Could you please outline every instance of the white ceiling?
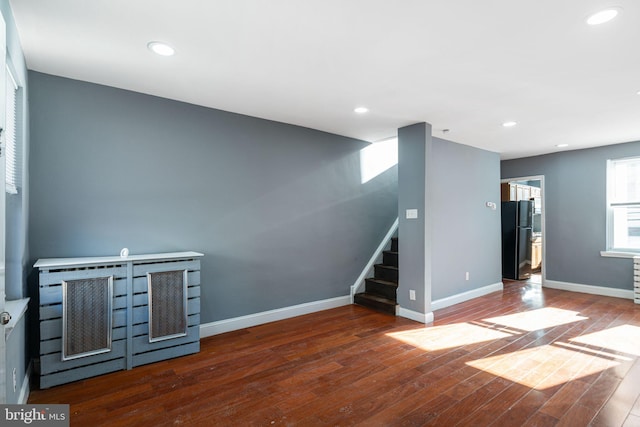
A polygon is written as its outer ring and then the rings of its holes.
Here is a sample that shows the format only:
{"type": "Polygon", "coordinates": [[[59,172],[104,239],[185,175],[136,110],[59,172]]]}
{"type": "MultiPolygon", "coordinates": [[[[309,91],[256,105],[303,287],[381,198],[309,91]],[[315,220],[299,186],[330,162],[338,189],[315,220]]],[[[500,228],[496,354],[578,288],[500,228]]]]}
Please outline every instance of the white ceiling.
{"type": "Polygon", "coordinates": [[[396,128],[425,120],[433,125],[433,135],[500,153],[505,159],[558,151],[555,144],[570,143],[564,150],[640,140],[640,1],[634,0],[436,0],[72,0],[10,0],[29,69],[73,78],[374,141],[396,135],[396,128]],[[597,27],[585,25],[587,15],[611,5],[622,7],[622,12],[615,20],[597,27]],[[153,55],[145,46],[152,40],[166,41],[177,50],[175,57],[153,55]],[[362,105],[371,109],[367,115],[354,115],[353,108],[362,105]],[[517,127],[503,128],[501,123],[511,120],[518,121],[517,127]]]}

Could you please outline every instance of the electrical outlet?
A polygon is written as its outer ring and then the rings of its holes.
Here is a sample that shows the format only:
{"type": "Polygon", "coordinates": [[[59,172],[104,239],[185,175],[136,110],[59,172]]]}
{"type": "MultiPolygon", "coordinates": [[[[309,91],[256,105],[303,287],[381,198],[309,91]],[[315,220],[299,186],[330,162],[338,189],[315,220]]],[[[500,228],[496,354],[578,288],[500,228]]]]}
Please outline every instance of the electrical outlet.
{"type": "Polygon", "coordinates": [[[416,300],[416,297],[415,290],[409,290],[409,296],[410,300],[416,300]]]}
{"type": "Polygon", "coordinates": [[[17,391],[17,373],[16,368],[13,368],[12,374],[13,382],[13,392],[16,393],[17,391]]]}
{"type": "Polygon", "coordinates": [[[465,280],[468,281],[470,277],[470,276],[469,272],[466,272],[465,275],[465,280]]]}

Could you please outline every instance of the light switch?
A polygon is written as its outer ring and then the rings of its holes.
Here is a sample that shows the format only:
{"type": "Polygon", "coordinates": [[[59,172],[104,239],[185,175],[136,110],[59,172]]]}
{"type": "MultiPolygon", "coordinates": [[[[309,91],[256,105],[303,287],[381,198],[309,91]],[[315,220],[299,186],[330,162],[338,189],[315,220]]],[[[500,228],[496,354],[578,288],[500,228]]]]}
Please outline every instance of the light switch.
{"type": "Polygon", "coordinates": [[[407,209],[406,212],[406,219],[417,219],[418,217],[418,210],[416,209],[407,209]]]}

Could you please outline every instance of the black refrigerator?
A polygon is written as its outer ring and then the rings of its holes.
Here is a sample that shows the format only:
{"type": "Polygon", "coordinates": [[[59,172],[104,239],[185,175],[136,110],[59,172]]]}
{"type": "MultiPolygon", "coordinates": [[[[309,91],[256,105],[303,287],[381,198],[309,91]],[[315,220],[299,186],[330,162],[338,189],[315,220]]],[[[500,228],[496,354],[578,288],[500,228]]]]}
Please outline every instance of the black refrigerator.
{"type": "Polygon", "coordinates": [[[518,280],[524,280],[530,278],[531,274],[532,236],[533,214],[534,205],[533,201],[508,201],[502,203],[501,210],[502,214],[501,218],[502,226],[502,272],[503,278],[518,280]]]}

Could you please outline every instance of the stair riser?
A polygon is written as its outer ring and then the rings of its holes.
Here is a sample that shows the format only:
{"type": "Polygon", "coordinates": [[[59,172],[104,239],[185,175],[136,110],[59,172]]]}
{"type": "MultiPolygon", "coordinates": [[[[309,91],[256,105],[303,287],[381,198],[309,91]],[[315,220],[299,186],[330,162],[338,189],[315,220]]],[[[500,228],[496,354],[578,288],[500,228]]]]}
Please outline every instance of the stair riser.
{"type": "Polygon", "coordinates": [[[398,282],[398,269],[392,269],[386,268],[382,266],[377,265],[374,266],[375,272],[375,278],[394,282],[398,282]]]}
{"type": "Polygon", "coordinates": [[[396,252],[385,251],[384,253],[383,251],[383,264],[391,266],[398,267],[398,253],[396,252]]]}
{"type": "Polygon", "coordinates": [[[396,252],[398,252],[398,239],[396,238],[392,238],[391,243],[391,251],[396,252]]]}
{"type": "Polygon", "coordinates": [[[393,315],[395,315],[396,308],[395,305],[382,303],[383,302],[374,301],[364,298],[359,297],[359,294],[356,294],[354,300],[355,303],[359,305],[383,312],[393,315]]]}
{"type": "Polygon", "coordinates": [[[379,282],[371,281],[367,279],[365,286],[366,292],[369,293],[379,295],[394,301],[396,301],[397,287],[380,283],[379,282]]]}

